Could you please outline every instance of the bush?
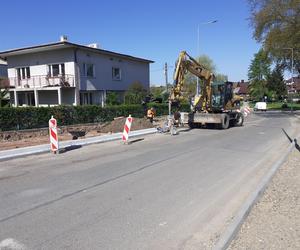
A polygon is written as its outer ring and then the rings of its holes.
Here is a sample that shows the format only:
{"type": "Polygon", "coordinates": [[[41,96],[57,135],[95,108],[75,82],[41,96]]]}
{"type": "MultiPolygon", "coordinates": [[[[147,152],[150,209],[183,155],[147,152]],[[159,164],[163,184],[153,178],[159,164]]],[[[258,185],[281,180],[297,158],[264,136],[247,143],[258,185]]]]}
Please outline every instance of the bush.
{"type": "MultiPolygon", "coordinates": [[[[127,116],[130,114],[134,117],[140,118],[144,116],[144,109],[142,105],[129,105],[107,106],[103,108],[95,105],[87,105],[85,106],[66,106],[44,107],[6,107],[0,108],[0,131],[27,129],[47,127],[48,126],[48,122],[52,115],[54,116],[60,126],[78,124],[104,122],[110,121],[114,119],[114,117],[127,116]]],[[[154,107],[156,110],[156,114],[159,116],[168,114],[168,104],[148,103],[147,108],[154,107]]],[[[189,111],[189,104],[183,104],[179,107],[181,111],[189,111]]],[[[172,112],[176,111],[176,107],[172,107],[172,112]]]]}
{"type": "Polygon", "coordinates": [[[128,104],[141,104],[147,95],[147,91],[144,87],[140,82],[134,82],[129,86],[127,91],[125,93],[125,103],[128,104]]]}
{"type": "Polygon", "coordinates": [[[117,93],[112,91],[108,91],[110,92],[107,92],[106,99],[106,103],[109,105],[120,105],[121,103],[119,99],[120,99],[117,93]]]}

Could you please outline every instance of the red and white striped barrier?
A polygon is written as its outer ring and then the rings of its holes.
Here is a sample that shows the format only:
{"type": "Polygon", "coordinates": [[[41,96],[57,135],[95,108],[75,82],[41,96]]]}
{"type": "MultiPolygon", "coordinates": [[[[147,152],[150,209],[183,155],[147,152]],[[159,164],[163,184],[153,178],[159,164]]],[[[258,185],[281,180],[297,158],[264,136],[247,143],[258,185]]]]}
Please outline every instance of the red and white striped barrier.
{"type": "Polygon", "coordinates": [[[49,121],[49,127],[50,143],[50,148],[53,153],[57,153],[59,150],[58,136],[57,131],[57,120],[52,116],[50,120],[49,121]]]}
{"type": "Polygon", "coordinates": [[[245,117],[251,113],[251,109],[248,107],[244,107],[243,109],[243,113],[245,117]]]}
{"type": "Polygon", "coordinates": [[[126,143],[128,142],[129,134],[131,127],[131,126],[133,119],[130,114],[129,117],[127,117],[124,127],[122,138],[123,142],[126,143]]]}

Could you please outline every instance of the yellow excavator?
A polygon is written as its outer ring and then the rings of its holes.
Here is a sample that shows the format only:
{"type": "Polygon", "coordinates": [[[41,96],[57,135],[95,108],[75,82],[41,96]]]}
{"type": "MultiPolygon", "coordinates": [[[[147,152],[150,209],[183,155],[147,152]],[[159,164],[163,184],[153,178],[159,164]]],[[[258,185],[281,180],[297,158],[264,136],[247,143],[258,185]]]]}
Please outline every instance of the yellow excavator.
{"type": "Polygon", "coordinates": [[[185,82],[184,80],[187,73],[189,72],[199,78],[203,83],[199,94],[196,93],[191,103],[191,112],[187,113],[181,113],[181,122],[188,124],[191,128],[214,124],[218,127],[226,130],[230,125],[239,126],[243,126],[244,117],[240,110],[240,101],[243,99],[237,95],[233,89],[233,82],[214,82],[215,77],[212,73],[199,63],[186,52],[182,51],[179,56],[175,70],[174,77],[174,83],[169,98],[169,110],[171,110],[171,105],[176,102],[180,102],[184,89],[185,82]]]}

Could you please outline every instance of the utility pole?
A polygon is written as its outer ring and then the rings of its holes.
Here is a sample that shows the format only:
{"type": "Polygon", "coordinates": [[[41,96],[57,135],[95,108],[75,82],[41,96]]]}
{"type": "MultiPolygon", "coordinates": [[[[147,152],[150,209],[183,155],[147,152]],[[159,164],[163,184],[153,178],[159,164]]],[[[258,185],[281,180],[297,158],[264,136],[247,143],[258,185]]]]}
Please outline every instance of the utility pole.
{"type": "Polygon", "coordinates": [[[167,93],[168,91],[168,66],[166,61],[164,68],[165,80],[166,88],[167,93]]]}

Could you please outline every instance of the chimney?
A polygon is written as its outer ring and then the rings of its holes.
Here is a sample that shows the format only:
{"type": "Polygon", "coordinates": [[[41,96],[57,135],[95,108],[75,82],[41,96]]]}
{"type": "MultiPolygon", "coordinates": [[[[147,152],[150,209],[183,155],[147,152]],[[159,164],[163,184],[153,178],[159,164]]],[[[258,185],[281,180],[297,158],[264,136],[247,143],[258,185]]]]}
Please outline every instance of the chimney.
{"type": "Polygon", "coordinates": [[[68,39],[66,35],[61,35],[60,38],[60,42],[66,42],[68,39]]]}
{"type": "Polygon", "coordinates": [[[86,45],[88,47],[94,48],[98,49],[99,48],[99,44],[97,43],[94,43],[86,45]]]}

